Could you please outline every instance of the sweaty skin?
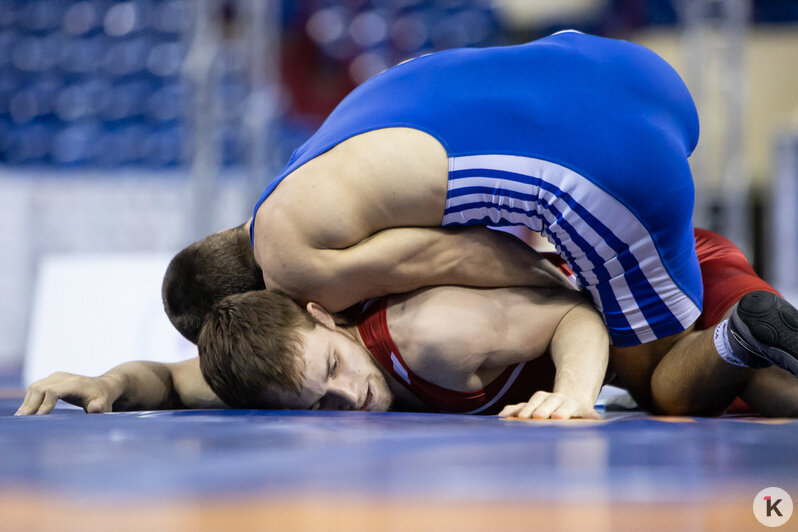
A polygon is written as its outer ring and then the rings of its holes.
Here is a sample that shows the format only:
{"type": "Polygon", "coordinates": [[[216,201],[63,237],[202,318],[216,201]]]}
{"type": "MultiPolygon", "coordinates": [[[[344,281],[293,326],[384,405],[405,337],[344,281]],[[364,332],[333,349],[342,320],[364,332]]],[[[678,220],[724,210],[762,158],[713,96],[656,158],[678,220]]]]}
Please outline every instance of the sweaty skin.
{"type": "Polygon", "coordinates": [[[515,238],[480,227],[453,230],[441,228],[447,188],[448,160],[443,146],[428,134],[410,128],[389,128],[369,132],[351,138],[300,167],[284,179],[258,210],[254,220],[254,253],[267,287],[278,288],[304,303],[312,300],[335,312],[372,297],[407,292],[426,286],[449,284],[487,287],[532,285],[541,286],[566,285],[549,264],[515,238]]]}
{"type": "Polygon", "coordinates": [[[508,288],[491,290],[450,287],[439,287],[416,292],[410,296],[398,296],[390,298],[387,317],[391,332],[405,360],[418,375],[435,384],[455,390],[468,392],[483,388],[510,365],[532,360],[549,352],[557,369],[553,389],[537,391],[528,403],[507,406],[499,415],[543,419],[551,417],[561,419],[575,417],[598,418],[593,407],[605,377],[609,350],[609,337],[599,314],[588,300],[576,292],[557,289],[508,288]]]}
{"type": "MultiPolygon", "coordinates": [[[[489,290],[460,287],[435,287],[389,298],[386,316],[391,335],[409,368],[426,381],[457,391],[474,391],[486,386],[509,366],[550,353],[557,371],[553,389],[538,391],[531,399],[536,404],[509,405],[501,415],[534,418],[598,417],[593,407],[606,372],[609,337],[598,313],[579,292],[554,289],[509,288],[489,290]]],[[[320,322],[309,332],[303,331],[302,393],[277,392],[282,407],[296,409],[377,410],[396,409],[426,410],[425,406],[402,385],[381,368],[366,349],[356,327],[337,326],[332,316],[316,303],[308,303],[308,311],[320,322]]],[[[128,409],[179,408],[203,408],[223,406],[204,381],[196,358],[175,365],[132,361],[93,378],[59,372],[31,385],[17,415],[50,413],[60,398],[78,405],[91,413],[128,409]]]]}
{"type": "MultiPolygon", "coordinates": [[[[609,347],[609,337],[599,315],[589,302],[575,291],[521,288],[488,290],[462,287],[435,287],[389,298],[386,319],[392,337],[409,369],[425,381],[454,391],[471,392],[484,388],[510,366],[550,353],[557,370],[553,389],[536,391],[528,402],[507,406],[499,415],[541,419],[599,418],[593,407],[605,376],[609,347]]],[[[303,370],[299,394],[285,390],[273,390],[281,407],[291,409],[386,410],[393,404],[399,409],[424,409],[404,387],[378,365],[366,349],[356,326],[337,326],[332,316],[316,303],[309,303],[307,309],[320,323],[312,331],[302,333],[303,370]]]]}
{"type": "MultiPolygon", "coordinates": [[[[355,136],[295,170],[265,199],[254,219],[254,253],[267,287],[279,288],[301,302],[315,301],[334,312],[366,299],[440,284],[485,287],[516,286],[550,286],[565,283],[540,256],[514,237],[479,227],[451,230],[440,228],[447,190],[447,155],[438,140],[420,131],[407,128],[386,128],[355,136]]],[[[690,330],[636,346],[619,348],[614,368],[640,404],[651,407],[650,378],[659,360],[689,334],[690,330]]]]}
{"type": "MultiPolygon", "coordinates": [[[[520,46],[452,50],[387,70],[358,87],[341,102],[312,137],[295,151],[284,170],[266,187],[251,223],[255,256],[267,287],[280,288],[300,302],[316,301],[335,312],[367,298],[443,284],[483,287],[518,286],[550,286],[557,282],[540,270],[538,257],[507,236],[488,231],[486,225],[524,225],[549,237],[602,312],[616,346],[632,346],[624,352],[656,361],[688,334],[684,331],[701,313],[701,279],[692,241],[693,180],[687,160],[698,142],[698,116],[692,98],[677,72],[653,52],[635,44],[566,31],[520,46]]],[[[641,396],[650,395],[650,372],[638,382],[641,396]]]]}
{"type": "Polygon", "coordinates": [[[218,399],[202,377],[198,356],[188,360],[176,363],[165,363],[145,361],[133,361],[124,363],[97,377],[90,377],[64,372],[57,372],[30,385],[23,401],[15,415],[49,414],[60,400],[82,407],[88,413],[101,413],[115,411],[188,408],[224,408],[224,403],[218,399]]]}

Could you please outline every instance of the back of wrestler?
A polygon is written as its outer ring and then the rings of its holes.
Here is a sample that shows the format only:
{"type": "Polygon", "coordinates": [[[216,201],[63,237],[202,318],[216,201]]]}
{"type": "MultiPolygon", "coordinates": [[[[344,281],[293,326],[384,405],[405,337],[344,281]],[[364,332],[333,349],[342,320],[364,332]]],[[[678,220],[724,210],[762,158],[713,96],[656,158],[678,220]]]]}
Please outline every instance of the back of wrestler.
{"type": "MultiPolygon", "coordinates": [[[[692,243],[693,186],[687,160],[698,139],[698,123],[692,99],[676,73],[653,52],[633,44],[566,31],[522,46],[453,50],[415,59],[375,76],[346,97],[309,141],[295,151],[283,172],[269,184],[256,207],[251,229],[254,249],[267,286],[280,288],[299,299],[315,299],[335,310],[366,298],[440,282],[469,284],[470,279],[451,278],[456,245],[444,245],[417,228],[522,224],[549,237],[603,312],[617,345],[631,345],[680,332],[700,314],[700,277],[692,243]],[[604,288],[619,281],[652,289],[629,307],[641,307],[660,296],[647,280],[632,279],[628,271],[645,271],[651,265],[651,277],[670,277],[682,293],[671,311],[676,317],[652,333],[635,333],[633,320],[654,322],[649,315],[631,319],[619,301],[626,297],[604,288]]],[[[500,253],[495,264],[487,260],[482,271],[501,268],[500,253]]],[[[479,243],[487,255],[493,244],[479,243]]],[[[461,255],[472,252],[461,242],[461,255]]]]}

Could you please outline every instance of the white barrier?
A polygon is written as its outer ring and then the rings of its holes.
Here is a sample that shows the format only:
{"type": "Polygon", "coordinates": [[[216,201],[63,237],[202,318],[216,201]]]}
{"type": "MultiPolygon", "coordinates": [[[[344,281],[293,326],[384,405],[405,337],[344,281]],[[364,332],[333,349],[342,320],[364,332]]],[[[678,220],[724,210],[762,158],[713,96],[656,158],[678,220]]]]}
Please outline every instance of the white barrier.
{"type": "Polygon", "coordinates": [[[114,366],[130,360],[180,361],[196,355],[196,348],[174,329],[164,313],[160,293],[161,281],[171,255],[156,254],[62,254],[47,256],[42,260],[37,281],[23,375],[25,386],[58,370],[87,375],[99,375],[114,366]]]}

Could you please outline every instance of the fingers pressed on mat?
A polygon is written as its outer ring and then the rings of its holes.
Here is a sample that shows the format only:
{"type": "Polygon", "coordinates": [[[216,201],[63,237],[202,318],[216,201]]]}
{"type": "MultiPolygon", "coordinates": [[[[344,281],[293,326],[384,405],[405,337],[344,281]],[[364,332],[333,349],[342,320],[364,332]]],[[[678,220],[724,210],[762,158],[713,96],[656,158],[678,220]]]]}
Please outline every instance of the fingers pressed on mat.
{"type": "Polygon", "coordinates": [[[36,412],[37,415],[41,415],[50,413],[55,407],[57,403],[61,396],[51,391],[44,394],[44,398],[36,412]]]}
{"type": "Polygon", "coordinates": [[[27,415],[34,414],[38,409],[44,396],[43,392],[37,390],[29,389],[21,405],[15,415],[27,415]]]}

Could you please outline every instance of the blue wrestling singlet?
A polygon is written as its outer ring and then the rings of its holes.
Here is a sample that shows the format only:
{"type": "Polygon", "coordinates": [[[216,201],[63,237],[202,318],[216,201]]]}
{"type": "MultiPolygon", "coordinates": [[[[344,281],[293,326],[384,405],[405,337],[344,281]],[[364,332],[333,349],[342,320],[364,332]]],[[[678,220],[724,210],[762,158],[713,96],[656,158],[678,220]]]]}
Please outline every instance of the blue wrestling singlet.
{"type": "Polygon", "coordinates": [[[655,53],[636,44],[566,31],[524,45],[479,49],[457,49],[424,56],[392,68],[363,83],[342,101],[312,137],[293,154],[286,168],[266,189],[255,211],[287,174],[352,136],[380,128],[407,127],[424,131],[439,140],[449,156],[449,184],[442,226],[484,225],[495,226],[524,225],[548,237],[603,314],[615,346],[635,345],[678,333],[694,322],[701,313],[702,287],[692,228],[694,187],[687,159],[697,144],[699,129],[697,114],[691,96],[677,73],[655,53]]]}

